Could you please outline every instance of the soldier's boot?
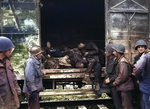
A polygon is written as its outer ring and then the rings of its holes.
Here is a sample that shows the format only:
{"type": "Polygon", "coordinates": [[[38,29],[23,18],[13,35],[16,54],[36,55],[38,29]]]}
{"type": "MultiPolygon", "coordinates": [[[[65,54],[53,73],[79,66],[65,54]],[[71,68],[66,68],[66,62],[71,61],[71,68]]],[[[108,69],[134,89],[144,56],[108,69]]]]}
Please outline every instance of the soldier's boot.
{"type": "Polygon", "coordinates": [[[101,96],[100,85],[100,83],[96,82],[95,84],[94,93],[97,95],[101,96]]]}
{"type": "Polygon", "coordinates": [[[92,85],[93,83],[94,82],[90,79],[89,74],[85,74],[83,80],[82,78],[82,82],[88,85],[92,85]]]}

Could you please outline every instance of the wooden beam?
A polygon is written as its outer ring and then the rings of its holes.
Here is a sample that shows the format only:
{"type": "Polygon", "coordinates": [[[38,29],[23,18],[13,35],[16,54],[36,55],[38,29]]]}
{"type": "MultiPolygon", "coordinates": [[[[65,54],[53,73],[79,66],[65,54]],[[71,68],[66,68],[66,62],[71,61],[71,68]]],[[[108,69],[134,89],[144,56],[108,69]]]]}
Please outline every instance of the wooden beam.
{"type": "Polygon", "coordinates": [[[79,106],[78,105],[78,109],[88,109],[83,105],[79,106]]]}
{"type": "Polygon", "coordinates": [[[109,109],[107,107],[102,104],[103,105],[96,105],[100,108],[98,109],[109,109]]]}
{"type": "Polygon", "coordinates": [[[12,0],[8,0],[8,1],[10,5],[10,7],[12,11],[16,21],[17,26],[20,30],[21,26],[22,25],[20,25],[18,17],[15,13],[15,9],[13,5],[12,0]]]}
{"type": "MultiPolygon", "coordinates": [[[[46,73],[45,74],[58,73],[68,73],[69,71],[69,73],[82,72],[86,72],[87,68],[73,68],[69,69],[42,69],[42,72],[46,73]]],[[[105,71],[107,69],[104,67],[102,67],[102,71],[105,71]]],[[[93,69],[93,71],[94,71],[94,70],[93,69]]]]}
{"type": "Polygon", "coordinates": [[[57,109],[65,109],[65,107],[57,107],[57,109]]]}
{"type": "Polygon", "coordinates": [[[73,68],[69,69],[43,69],[42,71],[47,74],[56,73],[65,73],[69,72],[70,73],[81,72],[85,72],[86,70],[86,68],[73,68]]]}
{"type": "Polygon", "coordinates": [[[90,94],[94,94],[93,89],[77,89],[75,90],[60,90],[62,91],[58,90],[53,90],[49,91],[51,90],[47,91],[40,92],[39,96],[44,96],[57,95],[77,95],[90,94]]]}

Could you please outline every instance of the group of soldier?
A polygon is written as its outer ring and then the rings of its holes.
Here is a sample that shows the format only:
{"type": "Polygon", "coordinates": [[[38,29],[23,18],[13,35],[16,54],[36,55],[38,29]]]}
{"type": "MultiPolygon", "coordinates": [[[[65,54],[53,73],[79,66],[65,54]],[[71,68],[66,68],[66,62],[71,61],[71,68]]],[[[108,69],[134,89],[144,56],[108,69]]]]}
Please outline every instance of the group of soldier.
{"type": "MultiPolygon", "coordinates": [[[[139,94],[135,96],[142,96],[135,102],[141,102],[139,108],[144,109],[150,109],[150,55],[147,51],[147,45],[144,40],[140,40],[135,43],[135,48],[139,53],[135,58],[134,62],[132,65],[124,55],[125,51],[125,46],[119,43],[117,44],[110,44],[105,47],[105,55],[107,59],[106,70],[107,74],[105,77],[104,83],[110,87],[111,93],[116,109],[133,109],[133,92],[139,94]],[[138,89],[141,91],[134,90],[138,89]]],[[[10,58],[15,47],[10,39],[6,37],[0,37],[0,95],[0,108],[9,109],[17,109],[20,105],[18,97],[21,93],[21,90],[17,82],[17,78],[16,77],[13,69],[10,62],[10,58]]],[[[85,75],[82,82],[86,84],[94,84],[95,87],[94,93],[101,96],[101,85],[100,80],[102,71],[101,71],[103,64],[104,64],[99,56],[99,50],[97,46],[93,42],[85,43],[81,43],[78,45],[77,49],[72,51],[67,54],[69,58],[68,62],[75,67],[82,68],[87,67],[85,75]],[[95,78],[94,83],[90,78],[90,73],[94,68],[94,72],[95,78]]],[[[41,59],[43,55],[43,52],[39,46],[33,46],[30,50],[31,56],[32,57],[28,58],[25,64],[24,76],[25,76],[24,84],[22,93],[25,93],[28,99],[28,109],[40,109],[39,100],[39,92],[43,90],[42,76],[43,72],[41,70],[41,59]]]]}
{"type": "Polygon", "coordinates": [[[147,43],[143,40],[138,40],[135,45],[135,50],[139,51],[138,52],[138,54],[134,59],[134,61],[132,65],[125,56],[125,46],[122,44],[111,44],[107,45],[105,49],[106,51],[107,62],[106,69],[107,73],[105,81],[105,85],[106,84],[110,87],[113,100],[116,109],[133,109],[133,101],[137,103],[138,107],[138,109],[150,109],[150,55],[147,50],[147,43]]]}

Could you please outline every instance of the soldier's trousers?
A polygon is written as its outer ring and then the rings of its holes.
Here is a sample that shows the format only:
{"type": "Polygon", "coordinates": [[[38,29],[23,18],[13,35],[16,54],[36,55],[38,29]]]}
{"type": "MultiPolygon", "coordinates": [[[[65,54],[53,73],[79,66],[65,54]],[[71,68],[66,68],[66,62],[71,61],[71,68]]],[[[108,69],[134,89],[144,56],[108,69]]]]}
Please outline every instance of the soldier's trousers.
{"type": "Polygon", "coordinates": [[[36,92],[31,92],[28,99],[28,109],[40,109],[39,98],[39,92],[38,92],[34,91],[36,92]]]}
{"type": "Polygon", "coordinates": [[[121,98],[119,95],[120,94],[116,91],[116,87],[112,87],[110,88],[113,101],[114,105],[115,105],[116,109],[122,109],[122,105],[121,98]]]}
{"type": "Polygon", "coordinates": [[[133,101],[132,96],[132,91],[129,91],[125,92],[121,92],[122,103],[123,109],[133,109],[132,99],[133,101]]]}

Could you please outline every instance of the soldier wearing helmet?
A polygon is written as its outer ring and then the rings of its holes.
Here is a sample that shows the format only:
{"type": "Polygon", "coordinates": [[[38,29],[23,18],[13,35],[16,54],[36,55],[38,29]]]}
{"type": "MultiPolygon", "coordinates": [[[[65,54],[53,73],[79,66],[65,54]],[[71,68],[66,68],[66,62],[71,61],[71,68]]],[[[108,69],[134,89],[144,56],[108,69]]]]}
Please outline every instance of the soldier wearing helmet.
{"type": "Polygon", "coordinates": [[[113,52],[115,56],[116,57],[117,57],[116,73],[118,75],[114,82],[113,83],[114,86],[116,86],[116,91],[120,91],[119,92],[121,96],[123,109],[133,109],[132,98],[132,90],[134,89],[134,85],[132,80],[130,76],[131,72],[130,72],[131,70],[129,66],[130,65],[129,62],[124,55],[125,50],[125,46],[124,45],[119,43],[120,44],[116,44],[112,47],[114,50],[114,52],[113,52]]]}
{"type": "Polygon", "coordinates": [[[111,91],[111,93],[114,105],[115,105],[116,109],[122,109],[121,98],[120,100],[119,94],[116,90],[116,87],[113,87],[112,84],[115,80],[117,76],[115,70],[116,62],[117,58],[114,56],[113,51],[114,51],[112,47],[114,46],[114,44],[110,44],[105,47],[105,52],[107,61],[106,68],[107,75],[105,76],[106,80],[105,78],[105,84],[108,85],[111,91]]]}
{"type": "Polygon", "coordinates": [[[43,90],[42,75],[41,68],[40,63],[41,65],[40,59],[41,59],[43,55],[42,54],[43,50],[42,52],[41,47],[37,46],[33,46],[30,50],[31,56],[26,62],[25,67],[25,71],[24,69],[25,73],[24,71],[25,80],[23,88],[23,92],[26,93],[27,93],[28,97],[28,107],[29,105],[28,109],[38,109],[40,108],[39,101],[39,92],[43,90]]]}
{"type": "MultiPolygon", "coordinates": [[[[135,45],[135,50],[139,51],[138,52],[138,53],[134,58],[133,64],[136,65],[137,61],[139,60],[143,53],[146,53],[147,45],[147,43],[143,40],[138,40],[135,45]]],[[[136,104],[137,102],[138,108],[142,108],[141,107],[143,104],[142,105],[140,104],[141,100],[141,93],[139,89],[139,84],[137,82],[138,80],[141,81],[143,77],[141,76],[143,75],[138,75],[138,77],[133,77],[135,76],[132,77],[134,81],[135,87],[136,90],[134,90],[133,99],[134,97],[136,104]]]]}
{"type": "Polygon", "coordinates": [[[138,55],[135,56],[133,64],[135,64],[139,59],[144,52],[146,52],[147,47],[147,43],[143,40],[138,40],[135,45],[135,50],[139,51],[138,52],[138,55]]]}
{"type": "Polygon", "coordinates": [[[18,94],[19,95],[21,94],[21,90],[17,82],[17,79],[12,66],[10,60],[9,60],[13,51],[15,46],[14,46],[12,42],[9,38],[1,36],[0,39],[0,108],[5,109],[16,109],[20,107],[20,103],[18,98],[18,94]]]}

